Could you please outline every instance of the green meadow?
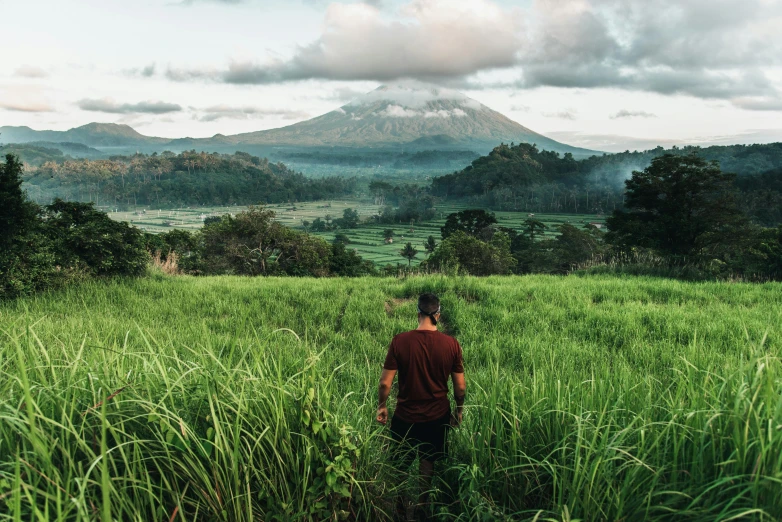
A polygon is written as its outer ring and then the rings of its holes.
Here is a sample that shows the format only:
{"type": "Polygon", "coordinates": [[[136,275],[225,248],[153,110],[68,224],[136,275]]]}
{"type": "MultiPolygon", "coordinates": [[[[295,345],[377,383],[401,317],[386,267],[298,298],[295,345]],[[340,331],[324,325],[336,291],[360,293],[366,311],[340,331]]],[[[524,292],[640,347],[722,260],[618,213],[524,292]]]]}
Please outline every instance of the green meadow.
{"type": "Polygon", "coordinates": [[[450,458],[441,465],[433,496],[438,520],[779,520],[782,514],[782,284],[695,283],[649,278],[523,276],[484,278],[431,276],[402,279],[195,278],[154,275],[143,279],[94,282],[0,305],[0,520],[211,521],[385,520],[396,492],[414,493],[412,476],[400,486],[399,475],[386,464],[387,432],[374,421],[377,381],[390,337],[415,326],[415,297],[424,290],[437,292],[443,300],[443,327],[463,345],[468,389],[464,425],[452,433],[450,458]]]}

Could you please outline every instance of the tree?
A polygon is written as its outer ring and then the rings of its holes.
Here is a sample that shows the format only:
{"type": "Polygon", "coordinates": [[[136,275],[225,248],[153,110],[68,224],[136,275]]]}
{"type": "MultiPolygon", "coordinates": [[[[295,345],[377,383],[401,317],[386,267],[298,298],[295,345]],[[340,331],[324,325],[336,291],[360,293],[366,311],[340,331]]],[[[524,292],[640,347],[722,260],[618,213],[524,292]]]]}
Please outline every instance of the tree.
{"type": "Polygon", "coordinates": [[[472,275],[482,276],[496,274],[509,274],[516,262],[510,251],[510,238],[503,232],[496,232],[490,242],[483,241],[462,231],[457,231],[441,242],[434,252],[423,264],[427,267],[445,271],[455,270],[465,272],[472,275]]]}
{"type": "Polygon", "coordinates": [[[431,255],[434,251],[436,248],[437,244],[434,236],[430,235],[427,239],[428,240],[424,243],[424,247],[427,253],[427,254],[431,255]]]}
{"type": "Polygon", "coordinates": [[[8,154],[5,163],[0,163],[0,299],[13,298],[40,290],[52,287],[61,275],[56,269],[56,262],[47,240],[42,232],[43,224],[40,218],[38,206],[30,201],[21,187],[22,181],[23,165],[16,156],[8,154]]]}
{"type": "Polygon", "coordinates": [[[326,231],[327,227],[325,222],[324,222],[322,218],[318,217],[312,222],[311,226],[311,230],[314,232],[322,232],[326,231]]]}
{"type": "Polygon", "coordinates": [[[529,218],[524,221],[524,232],[531,241],[535,241],[535,236],[539,234],[543,234],[544,230],[548,227],[541,221],[529,218]]]}
{"type": "Polygon", "coordinates": [[[343,212],[343,217],[339,225],[346,229],[357,228],[359,221],[359,216],[358,211],[350,208],[346,208],[343,212]]]}
{"type": "Polygon", "coordinates": [[[739,239],[741,229],[746,226],[747,219],[737,208],[734,197],[733,176],[722,172],[716,162],[708,162],[693,154],[685,156],[667,154],[652,160],[651,165],[641,172],[633,172],[632,177],[625,182],[625,209],[615,211],[607,221],[608,230],[607,240],[621,248],[640,247],[650,248],[670,256],[688,256],[708,253],[713,248],[739,239]]]}
{"type": "Polygon", "coordinates": [[[441,229],[442,239],[445,239],[456,232],[461,231],[476,237],[485,229],[497,223],[495,215],[480,209],[470,209],[451,214],[447,216],[445,225],[441,229]]]}
{"type": "Polygon", "coordinates": [[[347,249],[344,243],[334,243],[332,246],[329,268],[332,275],[347,277],[355,277],[367,275],[373,275],[377,272],[372,261],[364,260],[355,252],[347,249]]]}
{"type": "Polygon", "coordinates": [[[0,251],[6,251],[10,250],[12,243],[27,232],[33,229],[37,223],[37,206],[29,201],[21,187],[22,181],[23,165],[15,155],[7,154],[5,163],[0,165],[0,231],[0,251]]]}
{"type": "Polygon", "coordinates": [[[400,255],[408,260],[408,266],[411,266],[411,261],[417,256],[418,252],[413,246],[411,242],[408,242],[400,252],[400,255]]]}
{"type": "Polygon", "coordinates": [[[228,216],[218,223],[204,227],[202,231],[204,268],[207,272],[218,274],[230,273],[246,275],[273,275],[322,276],[327,274],[331,248],[322,238],[307,235],[286,227],[274,220],[275,212],[261,208],[251,207],[247,211],[238,213],[235,218],[228,216]]]}
{"type": "Polygon", "coordinates": [[[351,243],[350,239],[349,238],[346,234],[342,233],[337,233],[334,238],[332,242],[332,244],[341,244],[346,245],[351,243]]]}
{"type": "Polygon", "coordinates": [[[145,272],[149,259],[143,234],[140,230],[126,223],[113,220],[105,213],[95,209],[93,203],[67,202],[56,198],[53,203],[44,208],[45,233],[56,255],[58,264],[64,268],[85,269],[92,274],[100,276],[111,276],[124,275],[137,276],[145,272]]]}
{"type": "Polygon", "coordinates": [[[386,240],[387,241],[393,238],[394,236],[394,230],[392,229],[385,229],[383,233],[385,241],[386,240]]]}

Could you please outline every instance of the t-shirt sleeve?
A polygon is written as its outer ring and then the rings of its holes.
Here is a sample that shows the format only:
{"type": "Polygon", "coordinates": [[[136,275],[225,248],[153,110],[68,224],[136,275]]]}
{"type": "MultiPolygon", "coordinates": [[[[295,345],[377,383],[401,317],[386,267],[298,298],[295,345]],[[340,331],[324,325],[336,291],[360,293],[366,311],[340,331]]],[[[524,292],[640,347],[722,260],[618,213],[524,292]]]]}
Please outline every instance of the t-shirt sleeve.
{"type": "Polygon", "coordinates": [[[455,350],[451,373],[464,373],[462,349],[458,342],[459,341],[454,340],[455,346],[455,350]]]}
{"type": "Polygon", "coordinates": [[[398,370],[398,364],[395,355],[394,343],[393,339],[389,346],[388,350],[383,367],[384,369],[389,370],[398,370]]]}

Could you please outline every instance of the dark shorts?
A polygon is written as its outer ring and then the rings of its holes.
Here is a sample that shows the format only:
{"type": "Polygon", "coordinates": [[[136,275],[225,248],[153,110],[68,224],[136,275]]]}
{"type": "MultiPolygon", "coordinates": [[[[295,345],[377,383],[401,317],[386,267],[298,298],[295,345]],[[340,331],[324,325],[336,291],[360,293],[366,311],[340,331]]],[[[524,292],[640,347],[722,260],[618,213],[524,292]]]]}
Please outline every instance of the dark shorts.
{"type": "Polygon", "coordinates": [[[445,449],[448,430],[450,429],[450,420],[451,416],[450,411],[446,416],[435,421],[419,423],[408,423],[394,416],[391,421],[391,434],[394,442],[392,452],[392,456],[399,464],[408,466],[416,456],[429,461],[436,461],[444,458],[446,453],[445,449]]]}

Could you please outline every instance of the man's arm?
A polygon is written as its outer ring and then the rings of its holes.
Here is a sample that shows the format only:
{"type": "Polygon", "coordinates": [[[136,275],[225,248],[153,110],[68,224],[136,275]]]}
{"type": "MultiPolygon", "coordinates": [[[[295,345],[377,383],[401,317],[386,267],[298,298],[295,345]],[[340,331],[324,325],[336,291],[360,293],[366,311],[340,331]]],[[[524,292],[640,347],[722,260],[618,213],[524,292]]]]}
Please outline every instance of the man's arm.
{"type": "Polygon", "coordinates": [[[461,424],[463,415],[463,409],[466,392],[466,385],[464,373],[460,372],[461,373],[452,373],[451,375],[453,387],[453,391],[456,404],[456,410],[454,418],[455,426],[461,424]]]}
{"type": "Polygon", "coordinates": [[[387,423],[388,416],[388,412],[386,404],[391,388],[395,376],[397,371],[393,370],[383,369],[380,379],[378,389],[378,407],[376,420],[380,423],[384,425],[387,423]]]}

